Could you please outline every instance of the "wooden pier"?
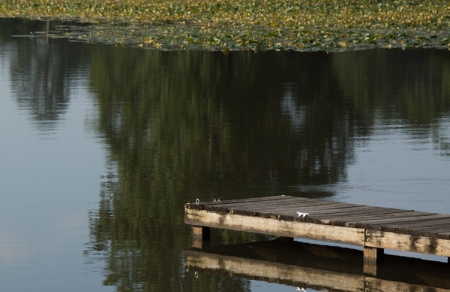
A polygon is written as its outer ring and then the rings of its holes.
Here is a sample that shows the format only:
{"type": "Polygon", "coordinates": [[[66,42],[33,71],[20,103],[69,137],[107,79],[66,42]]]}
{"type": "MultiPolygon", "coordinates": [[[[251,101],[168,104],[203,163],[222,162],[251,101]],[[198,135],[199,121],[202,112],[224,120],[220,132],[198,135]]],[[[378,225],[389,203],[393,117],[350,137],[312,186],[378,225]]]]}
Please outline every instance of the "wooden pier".
{"type": "Polygon", "coordinates": [[[206,202],[186,203],[185,208],[185,223],[193,226],[194,245],[201,247],[202,241],[209,238],[210,228],[227,229],[272,235],[279,237],[301,238],[355,245],[364,247],[364,262],[367,267],[365,271],[369,274],[376,274],[370,268],[383,260],[384,249],[390,249],[450,257],[450,215],[420,212],[407,210],[350,204],[288,196],[273,196],[260,198],[206,202]]]}

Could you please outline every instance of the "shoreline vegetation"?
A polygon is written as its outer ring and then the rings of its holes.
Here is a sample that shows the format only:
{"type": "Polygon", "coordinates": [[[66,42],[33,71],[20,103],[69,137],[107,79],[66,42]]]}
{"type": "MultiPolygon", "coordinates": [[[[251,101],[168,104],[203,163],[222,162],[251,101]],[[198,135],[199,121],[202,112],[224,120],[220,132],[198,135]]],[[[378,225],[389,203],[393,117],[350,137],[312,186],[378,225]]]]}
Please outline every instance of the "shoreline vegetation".
{"type": "MultiPolygon", "coordinates": [[[[169,50],[206,50],[227,52],[231,50],[253,50],[257,51],[276,50],[301,51],[336,51],[355,50],[378,47],[391,48],[424,48],[428,47],[450,49],[450,2],[446,0],[325,0],[320,1],[306,0],[124,0],[3,0],[0,9],[0,17],[17,17],[31,19],[63,21],[49,32],[50,37],[97,43],[101,43],[169,50]]],[[[30,35],[40,36],[43,32],[30,32],[30,35]]]]}

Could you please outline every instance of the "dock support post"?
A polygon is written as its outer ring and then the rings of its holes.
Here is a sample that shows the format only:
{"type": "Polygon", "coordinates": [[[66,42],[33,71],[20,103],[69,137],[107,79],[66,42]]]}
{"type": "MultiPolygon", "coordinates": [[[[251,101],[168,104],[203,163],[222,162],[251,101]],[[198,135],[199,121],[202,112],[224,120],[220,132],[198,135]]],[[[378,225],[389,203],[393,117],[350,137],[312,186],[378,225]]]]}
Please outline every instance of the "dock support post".
{"type": "Polygon", "coordinates": [[[210,229],[209,227],[199,226],[192,226],[193,228],[193,247],[195,248],[202,249],[204,246],[205,248],[205,241],[210,239],[210,229]]]}
{"type": "Polygon", "coordinates": [[[373,247],[369,247],[365,246],[363,251],[364,263],[363,272],[368,275],[375,276],[377,275],[378,265],[379,263],[383,262],[384,254],[384,249],[380,248],[373,247]]]}

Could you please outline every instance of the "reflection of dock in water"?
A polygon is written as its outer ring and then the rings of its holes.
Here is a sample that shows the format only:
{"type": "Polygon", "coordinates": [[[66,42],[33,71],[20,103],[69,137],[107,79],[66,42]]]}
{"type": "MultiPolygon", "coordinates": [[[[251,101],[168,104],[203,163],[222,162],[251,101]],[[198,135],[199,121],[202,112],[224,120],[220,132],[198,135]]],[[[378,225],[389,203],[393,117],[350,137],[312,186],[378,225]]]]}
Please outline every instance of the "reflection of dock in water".
{"type": "Polygon", "coordinates": [[[379,266],[377,276],[368,275],[363,273],[363,252],[351,249],[310,244],[292,241],[288,242],[275,241],[259,242],[237,245],[210,247],[199,250],[185,250],[185,267],[188,272],[223,274],[252,280],[256,280],[327,291],[380,291],[399,292],[410,291],[437,292],[450,291],[450,266],[445,263],[388,255],[384,255],[384,262],[379,266]]]}

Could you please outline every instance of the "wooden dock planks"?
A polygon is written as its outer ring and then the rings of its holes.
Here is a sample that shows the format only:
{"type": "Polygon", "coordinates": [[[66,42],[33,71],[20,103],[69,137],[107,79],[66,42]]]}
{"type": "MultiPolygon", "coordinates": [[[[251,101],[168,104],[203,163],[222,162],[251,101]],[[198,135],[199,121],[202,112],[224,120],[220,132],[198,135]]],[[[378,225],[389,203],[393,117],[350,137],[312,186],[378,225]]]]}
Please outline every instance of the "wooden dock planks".
{"type": "Polygon", "coordinates": [[[196,226],[219,228],[266,234],[287,237],[295,237],[350,244],[367,247],[368,253],[371,248],[384,249],[384,248],[446,256],[450,256],[450,215],[437,214],[390,208],[385,208],[318,200],[288,196],[273,196],[259,198],[213,202],[205,202],[189,203],[185,205],[185,223],[196,226]],[[310,214],[306,217],[299,217],[297,212],[310,214]]]}

